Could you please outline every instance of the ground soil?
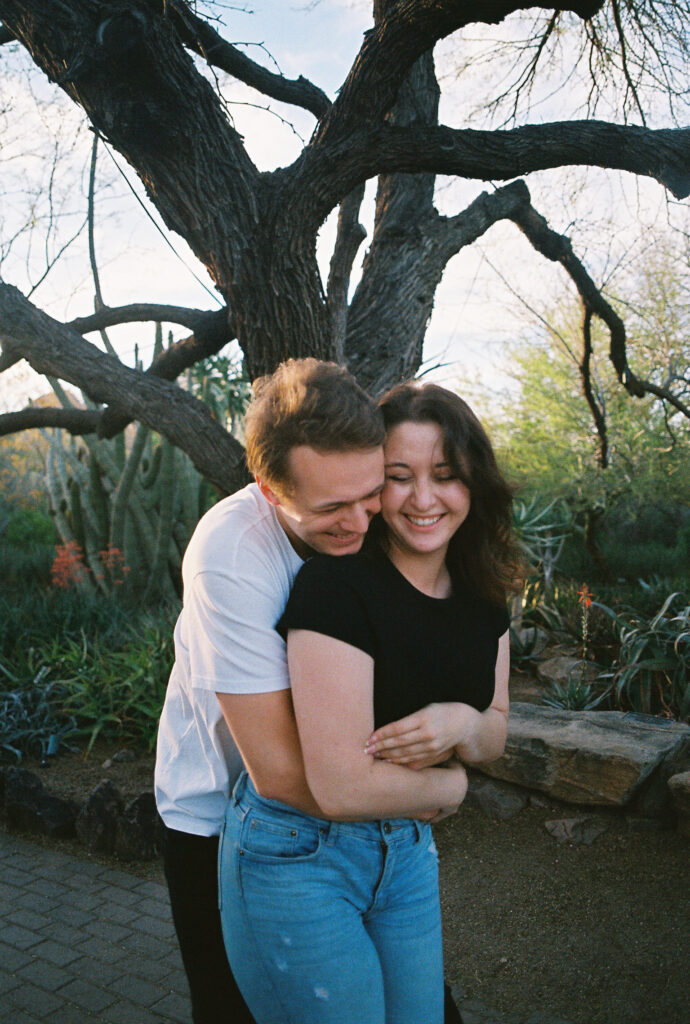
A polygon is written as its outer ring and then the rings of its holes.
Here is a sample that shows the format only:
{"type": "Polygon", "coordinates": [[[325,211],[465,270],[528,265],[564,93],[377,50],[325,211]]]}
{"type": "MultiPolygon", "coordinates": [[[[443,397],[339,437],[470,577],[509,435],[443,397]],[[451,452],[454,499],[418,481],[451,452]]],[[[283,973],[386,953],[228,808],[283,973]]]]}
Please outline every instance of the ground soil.
{"type": "MultiPolygon", "coordinates": [[[[599,813],[608,830],[590,845],[560,844],[545,830],[544,821],[581,814],[577,809],[547,803],[528,807],[508,821],[492,820],[470,806],[435,828],[440,856],[447,978],[467,995],[496,1010],[523,1020],[535,1013],[577,1024],[689,1024],[690,996],[687,950],[690,937],[690,841],[671,829],[656,831],[629,825],[620,813],[599,813]]],[[[87,758],[63,753],[44,768],[26,761],[25,766],[40,773],[49,790],[83,800],[102,778],[111,778],[126,800],[151,787],[153,755],[138,755],[134,761],[103,766],[118,749],[100,744],[87,758]]],[[[104,861],[151,880],[164,882],[160,862],[127,863],[104,861]]],[[[64,843],[76,856],[89,857],[82,846],[64,843]]]]}

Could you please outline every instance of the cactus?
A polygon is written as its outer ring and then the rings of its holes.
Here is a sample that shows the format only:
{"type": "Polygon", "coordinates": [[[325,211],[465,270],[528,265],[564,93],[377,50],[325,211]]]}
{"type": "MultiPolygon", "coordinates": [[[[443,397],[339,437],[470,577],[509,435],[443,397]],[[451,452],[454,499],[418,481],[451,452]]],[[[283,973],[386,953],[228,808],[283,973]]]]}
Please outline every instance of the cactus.
{"type": "MultiPolygon", "coordinates": [[[[169,442],[140,425],[127,444],[124,435],[112,440],[84,437],[78,446],[73,438],[64,438],[61,431],[52,432],[46,465],[46,483],[58,533],[63,543],[78,542],[90,573],[84,580],[84,586],[107,589],[124,581],[115,573],[106,571],[104,561],[112,566],[114,557],[124,560],[127,588],[150,599],[174,599],[181,591],[180,569],[182,553],[200,516],[210,505],[208,484],[200,476],[187,456],[173,448],[169,442]]],[[[72,403],[58,381],[50,381],[62,405],[68,408],[72,403]]],[[[162,332],[157,324],[156,351],[162,346],[162,332]]]]}

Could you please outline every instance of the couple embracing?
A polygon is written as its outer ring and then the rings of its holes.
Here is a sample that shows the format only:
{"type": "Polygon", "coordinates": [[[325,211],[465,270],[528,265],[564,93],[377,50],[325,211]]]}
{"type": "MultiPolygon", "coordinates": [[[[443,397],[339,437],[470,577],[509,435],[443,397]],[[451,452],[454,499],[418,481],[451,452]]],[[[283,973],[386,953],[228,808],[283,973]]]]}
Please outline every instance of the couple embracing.
{"type": "Polygon", "coordinates": [[[458,396],[433,384],[396,386],[375,405],[342,367],[309,359],[289,361],[256,383],[246,422],[247,461],[256,482],[218,503],[202,518],[183,563],[184,605],[175,630],[175,660],[160,725],[156,769],[156,798],[165,827],[165,866],[178,938],[190,984],[195,1024],[441,1024],[460,1020],[447,990],[444,994],[437,860],[430,824],[456,811],[468,788],[465,766],[499,757],[506,739],[509,668],[507,594],[518,589],[522,566],[510,532],[511,491],[497,468],[490,442],[474,414],[458,396]]]}

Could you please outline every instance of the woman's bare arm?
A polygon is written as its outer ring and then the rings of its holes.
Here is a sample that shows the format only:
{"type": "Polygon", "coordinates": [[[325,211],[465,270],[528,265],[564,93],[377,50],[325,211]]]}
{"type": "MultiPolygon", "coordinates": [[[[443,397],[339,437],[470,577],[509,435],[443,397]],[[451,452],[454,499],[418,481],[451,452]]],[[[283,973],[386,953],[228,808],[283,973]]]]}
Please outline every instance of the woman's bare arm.
{"type": "Polygon", "coordinates": [[[455,809],[464,799],[467,786],[466,774],[459,764],[416,771],[372,757],[364,748],[373,726],[373,659],[363,651],[336,639],[307,630],[291,630],[288,639],[288,658],[294,706],[308,786],[326,818],[362,820],[384,817],[427,817],[455,809]]]}
{"type": "Polygon", "coordinates": [[[501,756],[505,747],[509,706],[508,684],[510,660],[508,630],[499,640],[495,674],[495,688],[492,703],[485,711],[480,712],[464,703],[452,702],[431,704],[417,712],[377,730],[368,738],[367,751],[376,757],[388,760],[396,764],[419,768],[438,761],[440,757],[449,756],[454,752],[461,761],[468,764],[488,762],[501,756]]]}

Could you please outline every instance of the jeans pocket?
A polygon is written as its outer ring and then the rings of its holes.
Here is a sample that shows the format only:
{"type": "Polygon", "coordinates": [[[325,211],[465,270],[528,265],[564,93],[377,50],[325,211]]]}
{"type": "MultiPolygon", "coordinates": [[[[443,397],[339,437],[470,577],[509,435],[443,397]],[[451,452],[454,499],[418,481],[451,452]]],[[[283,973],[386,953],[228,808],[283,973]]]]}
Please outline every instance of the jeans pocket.
{"type": "Polygon", "coordinates": [[[302,861],[315,857],[319,852],[321,836],[318,827],[309,823],[285,823],[263,816],[253,811],[248,814],[244,824],[241,846],[243,857],[248,855],[253,859],[267,862],[302,861]]]}

